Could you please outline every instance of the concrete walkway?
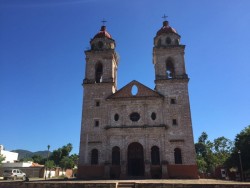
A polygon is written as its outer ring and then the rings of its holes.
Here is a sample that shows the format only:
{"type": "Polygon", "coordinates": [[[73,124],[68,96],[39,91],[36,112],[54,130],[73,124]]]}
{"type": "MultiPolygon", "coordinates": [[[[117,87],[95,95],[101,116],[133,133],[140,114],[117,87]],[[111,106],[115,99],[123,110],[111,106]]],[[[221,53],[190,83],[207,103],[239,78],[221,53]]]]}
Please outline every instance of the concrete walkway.
{"type": "Polygon", "coordinates": [[[29,183],[18,180],[19,181],[12,181],[0,180],[0,188],[28,188],[26,187],[33,188],[46,188],[50,187],[57,188],[122,188],[163,188],[250,188],[250,182],[246,182],[228,181],[224,180],[204,179],[184,180],[180,179],[172,180],[174,179],[163,180],[159,179],[155,180],[91,180],[87,181],[79,180],[73,180],[53,179],[49,180],[39,179],[30,179],[29,183]]]}
{"type": "MultiPolygon", "coordinates": [[[[156,184],[201,184],[245,184],[249,184],[250,186],[250,182],[245,182],[235,181],[225,180],[205,179],[154,179],[134,180],[73,180],[69,179],[69,180],[58,179],[53,179],[45,180],[42,178],[30,178],[30,181],[28,182],[37,182],[41,183],[44,182],[48,183],[50,182],[57,183],[55,182],[62,183],[84,183],[88,184],[97,183],[110,183],[129,182],[139,183],[156,184]]],[[[1,180],[0,178],[0,182],[13,182],[15,181],[11,180],[1,180]]],[[[23,180],[17,180],[14,182],[18,182],[19,181],[21,182],[23,180]]]]}
{"type": "MultiPolygon", "coordinates": [[[[245,182],[235,181],[225,180],[207,179],[153,179],[135,180],[70,180],[70,179],[66,181],[58,180],[58,182],[62,182],[67,183],[65,182],[71,183],[75,182],[76,183],[85,183],[89,184],[94,183],[109,183],[128,182],[142,183],[153,184],[155,183],[160,184],[214,184],[249,184],[250,186],[250,182],[245,182]]],[[[31,182],[37,181],[44,182],[46,181],[43,179],[30,179],[31,182]]],[[[45,182],[57,182],[56,179],[52,179],[45,182]]]]}

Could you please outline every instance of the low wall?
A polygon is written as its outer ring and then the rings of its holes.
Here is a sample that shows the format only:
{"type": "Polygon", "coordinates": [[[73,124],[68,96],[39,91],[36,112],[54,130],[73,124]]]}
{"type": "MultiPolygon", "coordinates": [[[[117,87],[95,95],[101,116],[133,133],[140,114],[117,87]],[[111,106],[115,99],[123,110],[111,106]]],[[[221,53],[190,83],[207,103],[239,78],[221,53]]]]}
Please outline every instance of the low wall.
{"type": "Polygon", "coordinates": [[[0,182],[0,188],[116,188],[116,183],[84,183],[83,185],[83,183],[65,182],[46,182],[40,183],[42,182],[22,182],[18,181],[20,182],[0,182]]]}
{"type": "Polygon", "coordinates": [[[168,173],[170,180],[171,178],[176,179],[180,178],[183,179],[198,179],[198,174],[197,165],[168,165],[168,173]]]}
{"type": "MultiPolygon", "coordinates": [[[[0,188],[116,188],[116,183],[88,183],[72,182],[73,181],[66,182],[68,181],[60,182],[22,182],[18,181],[20,182],[0,182],[0,188]]],[[[135,183],[135,188],[250,188],[250,184],[177,184],[179,183],[174,184],[170,183],[171,184],[157,183],[135,183]]]]}
{"type": "Polygon", "coordinates": [[[78,171],[77,178],[82,179],[104,179],[104,175],[105,171],[104,165],[85,165],[83,166],[78,166],[78,171]]]}
{"type": "Polygon", "coordinates": [[[110,167],[110,179],[120,179],[121,172],[121,168],[118,164],[117,166],[114,165],[110,167]]]}
{"type": "MultiPolygon", "coordinates": [[[[150,177],[154,179],[163,179],[167,178],[174,179],[198,179],[198,172],[197,165],[186,165],[180,164],[182,165],[167,165],[167,169],[165,175],[166,176],[163,176],[162,167],[161,165],[151,165],[150,170],[150,177]]],[[[77,178],[82,179],[86,179],[90,180],[97,179],[120,179],[121,167],[119,166],[108,166],[109,173],[105,171],[105,166],[103,165],[84,165],[78,167],[78,171],[77,178]]],[[[127,178],[129,177],[125,177],[125,179],[127,178]]]]}
{"type": "MultiPolygon", "coordinates": [[[[20,167],[16,169],[19,169],[25,173],[26,173],[27,177],[38,177],[42,178],[44,175],[44,167],[20,167]]],[[[12,168],[4,167],[3,169],[1,166],[0,171],[0,178],[2,175],[4,170],[7,169],[14,169],[12,168]]]]}

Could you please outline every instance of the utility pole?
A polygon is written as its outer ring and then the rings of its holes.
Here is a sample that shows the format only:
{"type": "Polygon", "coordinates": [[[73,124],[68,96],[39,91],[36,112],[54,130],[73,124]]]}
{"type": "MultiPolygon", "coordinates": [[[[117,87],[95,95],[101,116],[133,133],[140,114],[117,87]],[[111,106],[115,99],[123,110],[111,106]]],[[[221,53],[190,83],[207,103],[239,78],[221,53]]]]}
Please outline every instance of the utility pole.
{"type": "Polygon", "coordinates": [[[241,151],[240,150],[238,151],[239,157],[240,166],[241,176],[241,181],[244,181],[244,178],[242,164],[241,155],[241,151]]]}

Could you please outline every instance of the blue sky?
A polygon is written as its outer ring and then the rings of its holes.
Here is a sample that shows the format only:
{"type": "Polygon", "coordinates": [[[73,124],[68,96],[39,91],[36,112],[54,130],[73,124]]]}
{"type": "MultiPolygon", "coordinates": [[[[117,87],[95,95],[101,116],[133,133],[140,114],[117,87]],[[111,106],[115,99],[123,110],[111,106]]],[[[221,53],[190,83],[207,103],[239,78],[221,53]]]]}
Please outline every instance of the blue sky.
{"type": "Polygon", "coordinates": [[[89,46],[89,41],[99,30],[101,26],[101,20],[105,17],[108,31],[116,41],[116,49],[120,56],[120,61],[118,71],[118,88],[122,87],[132,80],[136,80],[154,89],[154,70],[152,62],[152,56],[153,38],[162,25],[162,15],[166,14],[171,25],[182,36],[181,43],[186,45],[185,58],[187,72],[190,78],[189,89],[193,127],[195,142],[204,130],[211,140],[220,136],[224,136],[233,140],[237,134],[250,123],[250,10],[250,0],[209,0],[191,0],[187,1],[179,0],[129,0],[125,1],[113,0],[0,0],[0,144],[4,145],[7,150],[20,149],[26,149],[31,151],[46,150],[48,144],[51,144],[51,151],[68,143],[73,143],[73,153],[78,153],[80,137],[81,114],[83,89],[81,85],[85,71],[85,61],[84,52],[89,46]]]}

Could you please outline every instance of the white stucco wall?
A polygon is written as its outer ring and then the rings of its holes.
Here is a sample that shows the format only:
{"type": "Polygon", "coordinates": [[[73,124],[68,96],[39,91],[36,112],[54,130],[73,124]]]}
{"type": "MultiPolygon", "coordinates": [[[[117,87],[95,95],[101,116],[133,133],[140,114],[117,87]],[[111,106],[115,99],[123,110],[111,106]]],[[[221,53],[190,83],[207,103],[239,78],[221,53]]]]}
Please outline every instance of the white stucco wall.
{"type": "Polygon", "coordinates": [[[5,160],[1,163],[15,163],[13,162],[17,161],[18,157],[18,153],[14,152],[12,152],[4,150],[3,146],[1,144],[0,146],[0,154],[4,156],[5,158],[5,160]]]}
{"type": "Polygon", "coordinates": [[[27,161],[29,162],[23,162],[9,163],[3,163],[2,166],[3,167],[15,168],[22,167],[31,167],[33,162],[31,161],[27,161]]]}

